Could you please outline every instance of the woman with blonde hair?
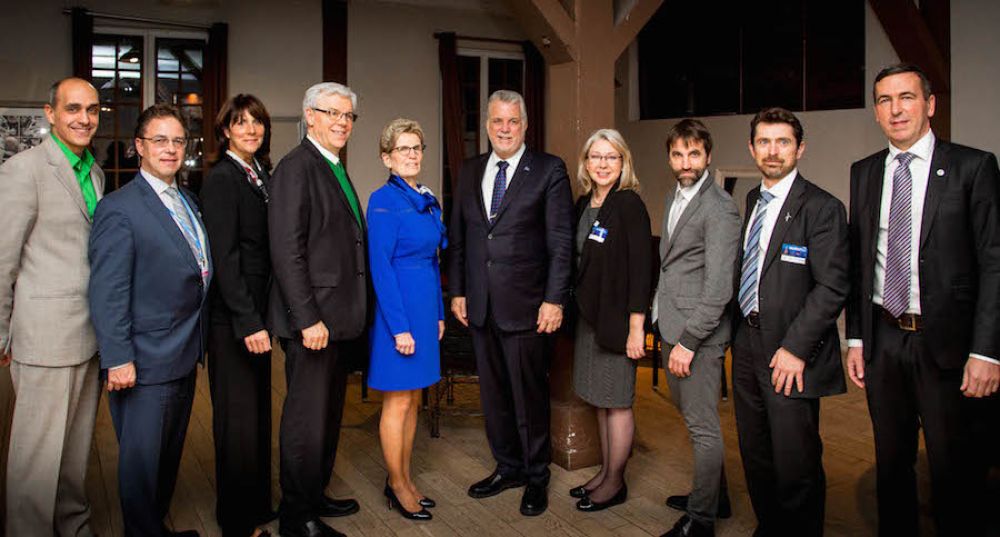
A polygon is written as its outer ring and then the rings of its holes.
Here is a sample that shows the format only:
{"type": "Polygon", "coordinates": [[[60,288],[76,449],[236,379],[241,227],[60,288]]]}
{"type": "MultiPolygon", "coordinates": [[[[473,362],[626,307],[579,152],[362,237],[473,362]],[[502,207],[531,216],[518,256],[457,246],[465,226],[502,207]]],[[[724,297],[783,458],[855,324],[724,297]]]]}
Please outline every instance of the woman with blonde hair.
{"type": "Polygon", "coordinates": [[[577,202],[576,262],[577,272],[575,293],[578,310],[574,366],[574,389],[581,398],[596,408],[603,463],[598,474],[582,486],[571,489],[570,495],[581,499],[575,504],[580,511],[598,511],[624,502],[628,496],[624,473],[634,434],[634,418],[632,407],[635,391],[636,361],[645,355],[644,323],[651,292],[651,244],[650,221],[644,203],[637,193],[639,183],[634,171],[631,154],[621,134],[611,129],[602,129],[593,133],[584,146],[579,159],[578,178],[583,194],[577,202]]]}
{"type": "Polygon", "coordinates": [[[374,192],[370,198],[367,211],[371,273],[376,297],[375,321],[370,334],[371,352],[368,382],[370,387],[384,392],[379,435],[388,472],[384,492],[390,508],[396,508],[406,519],[429,520],[433,517],[427,509],[436,504],[418,491],[411,477],[410,466],[422,389],[440,381],[439,341],[444,331],[444,311],[437,253],[447,244],[440,206],[430,189],[418,182],[425,147],[423,131],[416,121],[396,118],[386,126],[380,138],[380,156],[390,175],[387,184],[374,192]]]}

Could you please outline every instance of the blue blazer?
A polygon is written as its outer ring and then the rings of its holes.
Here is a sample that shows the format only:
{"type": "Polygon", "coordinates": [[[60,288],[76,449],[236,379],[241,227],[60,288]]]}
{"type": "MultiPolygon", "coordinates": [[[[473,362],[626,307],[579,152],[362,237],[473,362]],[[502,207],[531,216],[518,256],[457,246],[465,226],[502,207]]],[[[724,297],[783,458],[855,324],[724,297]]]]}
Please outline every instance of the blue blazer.
{"type": "MultiPolygon", "coordinates": [[[[137,175],[132,181],[103,198],[96,207],[89,245],[91,272],[89,287],[89,305],[98,342],[102,370],[134,361],[137,371],[137,383],[145,385],[165,383],[188,376],[204,354],[205,344],[207,282],[203,282],[198,264],[178,226],[153,189],[141,175],[137,175]]],[[[204,231],[194,197],[190,192],[181,190],[204,231]]],[[[212,265],[209,258],[209,282],[212,275],[212,265]]]]}

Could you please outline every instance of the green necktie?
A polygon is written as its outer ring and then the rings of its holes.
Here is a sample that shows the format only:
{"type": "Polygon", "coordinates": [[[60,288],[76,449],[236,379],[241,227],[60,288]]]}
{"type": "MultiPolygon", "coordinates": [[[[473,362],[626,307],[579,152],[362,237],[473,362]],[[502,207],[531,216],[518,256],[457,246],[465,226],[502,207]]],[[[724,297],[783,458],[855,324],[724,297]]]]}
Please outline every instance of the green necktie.
{"type": "Polygon", "coordinates": [[[357,197],[347,178],[343,165],[340,161],[335,163],[326,158],[328,164],[336,177],[340,186],[346,197],[359,226],[362,226],[359,204],[357,197]]]}

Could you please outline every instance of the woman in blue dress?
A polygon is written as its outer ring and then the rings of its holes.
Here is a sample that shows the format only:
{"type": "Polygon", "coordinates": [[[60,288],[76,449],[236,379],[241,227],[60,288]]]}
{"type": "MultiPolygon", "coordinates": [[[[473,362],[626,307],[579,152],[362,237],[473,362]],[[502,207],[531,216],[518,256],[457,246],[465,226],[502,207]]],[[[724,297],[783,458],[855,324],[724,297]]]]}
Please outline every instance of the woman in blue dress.
{"type": "Polygon", "coordinates": [[[426,508],[434,506],[434,502],[420,493],[411,479],[410,462],[421,400],[421,390],[440,381],[439,341],[444,331],[444,315],[438,258],[438,251],[447,245],[440,207],[431,190],[417,182],[424,150],[423,132],[416,120],[396,119],[387,125],[380,138],[381,159],[391,173],[387,184],[375,191],[370,198],[367,211],[371,273],[376,296],[376,313],[371,335],[371,355],[368,381],[370,387],[384,392],[380,428],[380,440],[388,472],[384,493],[391,508],[396,508],[406,519],[429,520],[432,516],[426,508]]]}

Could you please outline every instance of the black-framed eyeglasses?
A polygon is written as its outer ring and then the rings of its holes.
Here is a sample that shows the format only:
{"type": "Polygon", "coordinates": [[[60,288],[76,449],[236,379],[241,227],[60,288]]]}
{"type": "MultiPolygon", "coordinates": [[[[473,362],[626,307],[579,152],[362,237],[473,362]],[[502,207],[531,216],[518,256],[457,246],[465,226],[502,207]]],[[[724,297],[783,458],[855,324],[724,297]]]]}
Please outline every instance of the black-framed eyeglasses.
{"type": "Polygon", "coordinates": [[[312,107],[312,110],[326,114],[333,122],[336,122],[343,118],[345,120],[352,123],[358,119],[358,114],[351,112],[343,112],[333,109],[323,109],[312,107]]]}
{"type": "Polygon", "coordinates": [[[187,138],[170,138],[162,136],[157,136],[152,138],[144,137],[140,137],[140,139],[148,141],[155,147],[160,149],[165,148],[169,145],[173,145],[174,147],[181,148],[186,147],[188,140],[187,138]]]}
{"type": "Polygon", "coordinates": [[[420,145],[408,146],[400,146],[392,148],[391,152],[398,152],[406,156],[414,154],[421,154],[426,148],[426,144],[418,144],[420,145]]]}

